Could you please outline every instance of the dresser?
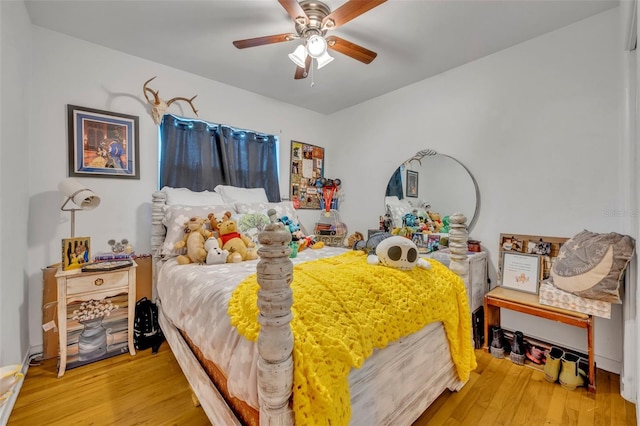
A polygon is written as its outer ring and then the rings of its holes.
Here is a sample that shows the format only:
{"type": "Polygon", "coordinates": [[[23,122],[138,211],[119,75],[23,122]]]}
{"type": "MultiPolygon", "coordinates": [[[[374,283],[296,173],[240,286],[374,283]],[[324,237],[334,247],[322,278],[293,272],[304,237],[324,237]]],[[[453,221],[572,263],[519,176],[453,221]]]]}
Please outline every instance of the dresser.
{"type": "MultiPolygon", "coordinates": [[[[467,255],[468,268],[469,272],[468,279],[465,283],[470,310],[472,313],[484,305],[484,295],[489,291],[489,287],[487,267],[488,258],[486,252],[468,252],[467,255]]],[[[446,250],[439,250],[425,255],[448,266],[450,262],[450,253],[446,250]]]]}
{"type": "Polygon", "coordinates": [[[107,271],[83,272],[79,269],[63,271],[60,267],[55,276],[57,284],[59,343],[59,356],[58,377],[63,376],[67,368],[78,366],[126,352],[135,355],[133,339],[133,327],[136,298],[136,269],[137,265],[134,261],[129,267],[107,271]]]}

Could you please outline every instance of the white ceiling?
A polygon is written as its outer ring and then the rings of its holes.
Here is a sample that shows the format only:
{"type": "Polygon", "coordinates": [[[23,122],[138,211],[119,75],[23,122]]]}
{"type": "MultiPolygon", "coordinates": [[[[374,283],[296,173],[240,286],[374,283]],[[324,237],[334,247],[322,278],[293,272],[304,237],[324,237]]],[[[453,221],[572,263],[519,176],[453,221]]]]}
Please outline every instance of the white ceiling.
{"type": "MultiPolygon", "coordinates": [[[[282,101],[325,114],[329,114],[416,82],[617,6],[618,0],[501,0],[497,1],[427,0],[390,0],[334,30],[333,34],[378,53],[377,59],[367,65],[339,53],[330,51],[335,60],[320,70],[314,70],[314,87],[311,76],[294,81],[295,65],[286,57],[300,42],[292,41],[238,50],[231,41],[295,31],[291,18],[276,0],[88,0],[76,1],[44,0],[38,1],[26,0],[26,5],[33,24],[282,101]]],[[[347,0],[325,0],[333,11],[347,0]]]]}

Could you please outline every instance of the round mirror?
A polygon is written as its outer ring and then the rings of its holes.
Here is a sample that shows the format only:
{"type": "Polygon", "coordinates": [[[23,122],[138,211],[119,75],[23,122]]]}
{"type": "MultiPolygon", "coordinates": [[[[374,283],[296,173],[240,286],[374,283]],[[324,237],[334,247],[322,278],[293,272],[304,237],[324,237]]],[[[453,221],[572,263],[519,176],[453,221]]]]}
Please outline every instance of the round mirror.
{"type": "Polygon", "coordinates": [[[467,168],[460,162],[451,156],[440,154],[433,150],[424,150],[417,153],[398,167],[390,179],[385,194],[385,209],[389,212],[388,206],[397,202],[395,197],[401,201],[397,204],[404,205],[409,204],[414,207],[432,211],[439,213],[442,217],[451,215],[456,212],[462,212],[467,218],[469,232],[476,221],[480,203],[479,191],[476,180],[467,168]]]}

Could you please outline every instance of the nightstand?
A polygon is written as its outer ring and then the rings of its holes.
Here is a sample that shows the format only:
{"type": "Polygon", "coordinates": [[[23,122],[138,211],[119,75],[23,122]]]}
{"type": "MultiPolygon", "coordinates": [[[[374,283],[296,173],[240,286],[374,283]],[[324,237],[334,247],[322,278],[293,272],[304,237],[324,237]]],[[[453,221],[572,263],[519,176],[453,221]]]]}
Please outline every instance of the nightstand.
{"type": "Polygon", "coordinates": [[[136,298],[136,269],[137,265],[134,261],[132,266],[108,271],[90,272],[83,272],[79,269],[64,271],[59,268],[55,276],[57,281],[59,344],[59,361],[58,378],[65,374],[65,369],[79,366],[125,352],[135,355],[133,339],[133,327],[136,298]]]}

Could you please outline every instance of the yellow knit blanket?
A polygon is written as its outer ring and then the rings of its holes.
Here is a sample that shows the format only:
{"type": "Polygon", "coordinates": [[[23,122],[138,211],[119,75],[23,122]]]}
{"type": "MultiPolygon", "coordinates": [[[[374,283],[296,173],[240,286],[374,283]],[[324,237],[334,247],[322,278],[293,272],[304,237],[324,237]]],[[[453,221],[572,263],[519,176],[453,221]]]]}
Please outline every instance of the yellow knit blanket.
{"type": "MultiPolygon", "coordinates": [[[[417,267],[410,271],[402,271],[383,266],[368,264],[363,252],[351,251],[337,256],[304,263],[294,267],[292,320],[291,325],[294,337],[294,350],[293,407],[296,425],[347,425],[351,415],[348,375],[351,368],[359,368],[375,348],[380,348],[435,321],[443,321],[450,348],[451,357],[460,379],[466,382],[471,371],[477,367],[471,340],[471,320],[464,283],[460,278],[439,262],[431,261],[432,269],[426,270],[417,267]]],[[[232,323],[244,337],[256,342],[259,331],[257,300],[258,285],[255,273],[241,283],[232,294],[228,310],[232,323]]]]}

